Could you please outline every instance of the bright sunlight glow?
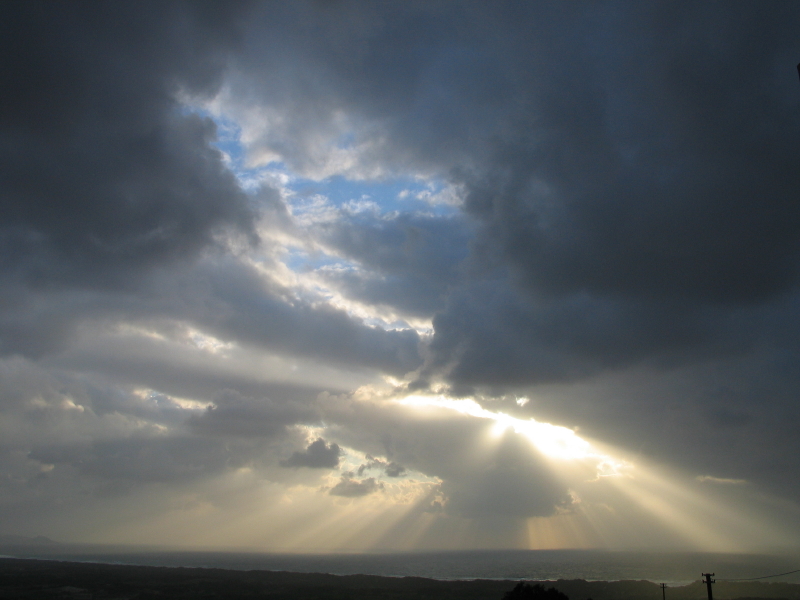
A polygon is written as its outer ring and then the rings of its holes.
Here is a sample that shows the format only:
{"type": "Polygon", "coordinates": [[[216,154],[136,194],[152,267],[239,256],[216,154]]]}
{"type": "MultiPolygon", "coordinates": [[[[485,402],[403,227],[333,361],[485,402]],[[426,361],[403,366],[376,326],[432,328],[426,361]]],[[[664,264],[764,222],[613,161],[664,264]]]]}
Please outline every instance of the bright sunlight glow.
{"type": "Polygon", "coordinates": [[[600,475],[618,474],[623,467],[630,466],[626,462],[614,458],[598,451],[587,441],[578,436],[574,431],[568,428],[538,421],[532,418],[525,420],[514,417],[501,412],[492,412],[471,399],[452,399],[441,396],[427,396],[413,395],[399,400],[399,403],[407,406],[428,407],[440,407],[478,418],[493,420],[495,424],[493,430],[498,436],[510,428],[515,432],[528,438],[539,451],[550,458],[562,460],[572,460],[595,459],[602,467],[599,471],[600,475]]]}

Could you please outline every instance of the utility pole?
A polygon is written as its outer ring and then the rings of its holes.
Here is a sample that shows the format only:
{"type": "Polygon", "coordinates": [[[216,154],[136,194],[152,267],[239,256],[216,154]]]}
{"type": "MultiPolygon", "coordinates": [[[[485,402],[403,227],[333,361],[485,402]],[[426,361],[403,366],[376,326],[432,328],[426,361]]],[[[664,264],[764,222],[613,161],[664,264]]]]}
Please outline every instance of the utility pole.
{"type": "Polygon", "coordinates": [[[715,583],[715,580],[711,579],[715,574],[713,573],[702,573],[701,575],[705,578],[704,582],[705,582],[707,589],[708,600],[713,600],[712,591],[712,583],[715,583]]]}
{"type": "Polygon", "coordinates": [[[665,583],[661,583],[660,586],[662,590],[662,600],[666,600],[665,597],[665,589],[667,588],[667,584],[665,583]]]}

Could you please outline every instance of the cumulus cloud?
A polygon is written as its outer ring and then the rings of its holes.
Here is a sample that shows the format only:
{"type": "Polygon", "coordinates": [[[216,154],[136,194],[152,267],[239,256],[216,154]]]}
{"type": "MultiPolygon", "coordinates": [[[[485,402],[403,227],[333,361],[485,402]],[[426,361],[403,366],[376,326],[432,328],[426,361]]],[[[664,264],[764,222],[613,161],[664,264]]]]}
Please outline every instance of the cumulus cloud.
{"type": "Polygon", "coordinates": [[[228,229],[254,238],[253,211],[222,160],[221,153],[210,146],[216,131],[211,120],[181,113],[175,94],[181,88],[200,94],[213,94],[219,83],[223,64],[236,39],[236,9],[176,3],[138,7],[97,7],[89,3],[34,3],[6,8],[3,29],[3,87],[8,90],[1,130],[6,175],[1,198],[4,216],[0,237],[3,249],[3,273],[36,285],[124,286],[144,271],[178,259],[190,257],[214,241],[215,233],[228,229]]]}
{"type": "Polygon", "coordinates": [[[338,483],[330,489],[329,494],[331,495],[352,498],[365,496],[376,492],[384,488],[384,483],[376,481],[373,477],[360,480],[356,480],[349,476],[343,475],[338,483]]]}
{"type": "Polygon", "coordinates": [[[342,454],[341,448],[335,443],[327,443],[323,438],[318,438],[313,442],[303,451],[296,451],[287,459],[280,461],[281,466],[289,468],[297,468],[301,467],[321,469],[333,469],[338,467],[340,458],[342,454]]]}
{"type": "Polygon", "coordinates": [[[359,476],[363,475],[365,471],[376,469],[382,470],[388,477],[401,477],[406,471],[405,467],[393,461],[388,462],[371,456],[368,453],[366,456],[367,462],[360,464],[356,472],[359,476]]]}
{"type": "Polygon", "coordinates": [[[80,321],[116,312],[126,300],[102,294],[111,291],[135,296],[144,279],[159,269],[185,265],[205,250],[231,237],[255,243],[255,211],[214,147],[215,125],[211,120],[183,112],[175,95],[181,90],[197,94],[213,94],[218,87],[227,55],[235,47],[238,9],[170,2],[137,7],[37,2],[4,7],[2,42],[2,86],[9,91],[3,105],[0,132],[2,160],[6,166],[0,205],[4,216],[0,228],[0,275],[3,313],[0,319],[0,353],[36,356],[61,348],[80,321]]]}

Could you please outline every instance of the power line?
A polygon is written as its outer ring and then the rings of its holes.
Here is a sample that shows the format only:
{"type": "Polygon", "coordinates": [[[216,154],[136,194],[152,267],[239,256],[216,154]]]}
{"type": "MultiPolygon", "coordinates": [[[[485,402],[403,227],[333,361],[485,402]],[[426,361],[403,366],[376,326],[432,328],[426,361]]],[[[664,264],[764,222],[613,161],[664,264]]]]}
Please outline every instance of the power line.
{"type": "Polygon", "coordinates": [[[800,572],[800,569],[787,572],[778,574],[752,578],[734,579],[719,579],[719,581],[751,581],[781,576],[795,573],[800,572]]]}

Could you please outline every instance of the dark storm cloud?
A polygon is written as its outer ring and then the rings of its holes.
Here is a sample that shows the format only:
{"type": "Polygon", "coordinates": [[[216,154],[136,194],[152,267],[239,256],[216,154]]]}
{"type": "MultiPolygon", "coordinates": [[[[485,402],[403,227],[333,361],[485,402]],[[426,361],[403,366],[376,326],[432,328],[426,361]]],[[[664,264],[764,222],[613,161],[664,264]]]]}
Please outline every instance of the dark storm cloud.
{"type": "Polygon", "coordinates": [[[334,443],[327,444],[324,439],[318,438],[313,442],[303,451],[296,451],[287,459],[280,461],[281,466],[289,468],[297,468],[301,467],[321,469],[335,469],[338,465],[342,452],[339,446],[334,443]]]}
{"type": "MultiPolygon", "coordinates": [[[[178,92],[209,97],[218,90],[225,65],[237,44],[240,21],[247,9],[242,3],[225,7],[195,3],[162,3],[140,6],[34,2],[3,7],[7,14],[3,21],[4,95],[0,131],[4,168],[0,205],[4,211],[0,231],[3,311],[0,320],[0,352],[37,356],[63,348],[82,321],[147,317],[195,319],[224,336],[303,355],[323,353],[343,363],[351,360],[401,375],[419,366],[415,332],[384,332],[367,327],[339,310],[298,301],[288,303],[285,290],[268,289],[253,272],[239,265],[224,266],[215,273],[196,273],[185,259],[193,259],[222,233],[239,233],[254,241],[253,208],[212,143],[215,139],[214,122],[186,112],[175,98],[178,92]],[[175,268],[184,272],[176,276],[192,291],[174,297],[175,268]],[[191,273],[202,279],[189,282],[191,273]]],[[[286,210],[275,192],[266,188],[252,199],[278,227],[286,210]]]]}
{"type": "Polygon", "coordinates": [[[431,371],[444,370],[454,382],[467,385],[515,385],[579,379],[605,369],[616,369],[644,361],[665,366],[739,353],[747,349],[763,335],[764,323],[772,307],[720,310],[713,306],[691,305],[668,299],[643,302],[624,297],[597,297],[587,293],[566,294],[532,299],[502,279],[478,283],[455,291],[449,296],[447,309],[434,318],[435,336],[430,347],[435,358],[425,367],[431,371]]]}
{"type": "Polygon", "coordinates": [[[52,2],[11,3],[3,7],[0,87],[4,88],[0,124],[0,151],[4,165],[0,197],[3,219],[0,229],[4,273],[38,286],[67,285],[124,285],[145,269],[191,255],[212,242],[215,233],[227,228],[253,237],[251,209],[230,172],[223,165],[220,153],[209,146],[216,133],[212,121],[182,113],[173,95],[179,91],[208,95],[216,90],[227,53],[236,42],[235,8],[201,4],[161,3],[142,5],[52,2]]]}
{"type": "MultiPolygon", "coordinates": [[[[471,231],[465,221],[401,216],[380,221],[353,217],[329,227],[322,239],[366,267],[365,273],[328,273],[329,281],[357,300],[387,305],[420,317],[439,311],[428,374],[444,373],[462,383],[532,382],[578,376],[670,353],[673,359],[741,350],[758,338],[741,312],[795,289],[798,253],[798,179],[791,159],[797,152],[796,81],[787,82],[780,65],[797,49],[792,27],[797,11],[789,5],[755,15],[747,4],[729,4],[723,10],[686,5],[511,4],[467,4],[455,14],[446,4],[338,5],[292,4],[249,13],[228,82],[240,107],[265,105],[284,115],[251,142],[251,155],[266,147],[300,169],[322,151],[314,145],[346,113],[355,141],[371,147],[358,168],[415,169],[450,179],[464,191],[465,211],[480,225],[467,272],[460,267],[471,231]],[[486,296],[485,287],[496,287],[501,300],[486,296]]],[[[86,73],[84,87],[36,81],[64,92],[52,126],[35,130],[29,108],[11,111],[8,131],[19,135],[11,170],[6,203],[14,202],[7,230],[23,258],[11,272],[55,280],[78,268],[80,277],[105,279],[101,272],[129,274],[208,244],[215,229],[226,224],[248,232],[249,213],[240,191],[209,145],[213,132],[199,118],[180,114],[170,94],[180,84],[198,93],[212,93],[221,79],[221,64],[236,45],[236,19],[170,4],[170,19],[157,11],[135,23],[153,33],[141,49],[129,34],[114,36],[123,16],[60,8],[79,33],[55,26],[58,10],[33,16],[55,31],[50,45],[65,46],[58,73],[86,73]],[[63,153],[64,172],[83,177],[81,186],[53,177],[23,177],[45,153],[25,154],[29,139],[63,153]],[[57,195],[61,207],[96,206],[79,225],[34,207],[57,195]],[[143,135],[148,131],[160,142],[128,157],[124,151],[143,135]],[[139,68],[124,76],[108,66],[115,57],[139,68]],[[84,44],[107,45],[105,53],[88,53],[79,42],[84,44]],[[43,181],[60,185],[61,194],[36,188],[43,181]],[[81,37],[90,15],[102,25],[81,37]],[[169,60],[139,63],[164,50],[169,60]],[[49,247],[66,265],[49,262],[49,247]],[[94,136],[105,143],[83,143],[83,136],[94,136]],[[112,157],[121,167],[103,168],[112,157]],[[109,105],[101,112],[89,99],[109,105]]],[[[328,340],[347,340],[328,354],[338,356],[357,346],[351,358],[399,375],[419,366],[412,332],[375,332],[357,327],[341,312],[319,307],[287,311],[287,304],[232,279],[218,292],[230,314],[218,323],[230,337],[266,340],[293,353],[325,352],[326,345],[293,331],[305,324],[328,340]]],[[[37,345],[37,335],[23,336],[15,314],[7,335],[37,345]]],[[[7,304],[27,307],[31,299],[9,286],[7,304]]],[[[72,321],[46,314],[54,338],[72,321]]],[[[42,45],[42,37],[16,34],[16,44],[42,45]]],[[[41,49],[30,58],[46,62],[50,54],[41,49]]],[[[39,100],[55,110],[54,95],[39,100]]]]}
{"type": "Polygon", "coordinates": [[[798,90],[787,87],[788,69],[780,69],[798,42],[787,23],[798,23],[796,12],[751,15],[742,4],[721,13],[697,6],[680,10],[654,6],[615,16],[618,37],[595,56],[597,40],[588,39],[559,65],[560,72],[540,81],[544,93],[532,97],[531,118],[518,121],[514,134],[497,143],[485,171],[465,175],[466,210],[486,224],[479,248],[511,268],[514,300],[495,311],[475,310],[487,296],[468,291],[437,318],[435,347],[457,364],[451,375],[455,381],[539,381],[557,377],[573,378],[603,368],[666,354],[689,361],[697,356],[742,351],[759,335],[751,327],[760,316],[746,310],[796,289],[800,225],[800,178],[791,161],[799,152],[798,90]],[[480,315],[500,325],[495,331],[480,315]]]}
{"type": "MultiPolygon", "coordinates": [[[[749,4],[704,5],[665,3],[614,4],[464,3],[455,12],[446,4],[290,6],[269,17],[304,23],[273,38],[245,36],[250,58],[239,60],[240,79],[231,79],[249,103],[265,102],[291,118],[254,139],[252,153],[268,147],[299,169],[318,169],[325,159],[317,145],[320,135],[336,139],[337,115],[347,114],[353,129],[353,148],[366,147],[359,168],[411,169],[447,178],[464,190],[465,211],[482,226],[471,247],[470,276],[437,317],[432,366],[448,365],[453,382],[537,381],[577,377],[669,354],[676,361],[746,350],[764,334],[753,330],[748,309],[763,319],[771,302],[796,291],[800,245],[800,177],[793,161],[800,151],[800,117],[795,66],[800,47],[795,33],[800,14],[792,4],[762,11],[749,4]],[[300,80],[275,80],[282,71],[252,60],[268,52],[308,75],[300,80]],[[513,300],[488,303],[483,288],[493,286],[513,300]]],[[[378,286],[350,274],[343,276],[353,295],[385,302],[378,286]]],[[[364,236],[356,239],[377,257],[392,249],[364,236]]],[[[428,281],[408,277],[407,284],[430,297],[428,281]]],[[[374,267],[385,270],[390,288],[392,268],[386,260],[374,267]]],[[[343,249],[355,247],[347,237],[339,237],[343,249]]]]}
{"type": "Polygon", "coordinates": [[[536,120],[521,121],[515,134],[496,145],[489,172],[468,181],[467,209],[487,222],[487,230],[533,291],[558,294],[582,291],[601,296],[618,294],[639,298],[679,298],[691,302],[750,303],[787,291],[796,282],[798,241],[798,176],[791,159],[798,150],[797,90],[787,85],[787,74],[780,69],[789,53],[798,48],[791,24],[799,18],[794,8],[754,15],[746,5],[733,5],[721,13],[708,6],[663,7],[635,10],[617,18],[618,36],[592,61],[596,41],[591,39],[560,67],[564,72],[543,82],[547,91],[535,97],[536,120]]]}
{"type": "Polygon", "coordinates": [[[345,257],[356,261],[365,272],[341,271],[329,271],[322,274],[331,284],[342,288],[346,295],[369,304],[390,306],[407,314],[426,317],[443,308],[445,299],[460,277],[459,265],[467,257],[469,226],[461,217],[444,218],[427,215],[399,213],[395,215],[361,216],[340,221],[323,227],[321,237],[345,257]]]}

